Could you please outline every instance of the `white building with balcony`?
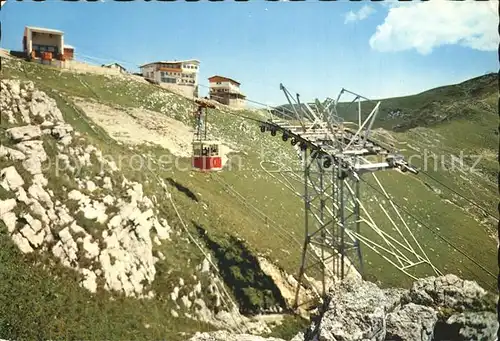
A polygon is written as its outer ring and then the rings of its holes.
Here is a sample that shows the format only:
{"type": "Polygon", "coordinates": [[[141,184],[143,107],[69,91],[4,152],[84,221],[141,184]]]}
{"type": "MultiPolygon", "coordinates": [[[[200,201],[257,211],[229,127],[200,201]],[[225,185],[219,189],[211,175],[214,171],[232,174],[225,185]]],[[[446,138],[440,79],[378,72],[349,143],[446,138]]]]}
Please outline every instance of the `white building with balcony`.
{"type": "Polygon", "coordinates": [[[226,105],[237,108],[241,108],[245,106],[245,102],[246,96],[241,92],[240,87],[240,83],[230,78],[225,77],[216,75],[209,78],[209,92],[210,98],[219,102],[226,105]]]}
{"type": "Polygon", "coordinates": [[[159,84],[166,88],[180,93],[189,97],[198,97],[198,77],[200,62],[197,60],[191,59],[193,60],[169,61],[161,61],[148,63],[139,67],[144,78],[159,84]]]}

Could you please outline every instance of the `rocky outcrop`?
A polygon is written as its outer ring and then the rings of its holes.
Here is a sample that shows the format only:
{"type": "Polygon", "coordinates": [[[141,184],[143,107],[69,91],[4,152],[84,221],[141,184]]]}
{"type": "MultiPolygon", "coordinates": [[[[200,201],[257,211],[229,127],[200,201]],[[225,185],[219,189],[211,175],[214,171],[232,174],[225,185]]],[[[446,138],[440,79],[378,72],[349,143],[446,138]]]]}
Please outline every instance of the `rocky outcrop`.
{"type": "Polygon", "coordinates": [[[310,330],[306,335],[306,340],[311,340],[315,337],[321,340],[335,340],[350,341],[366,339],[376,341],[383,341],[385,336],[385,313],[389,304],[384,292],[377,287],[374,283],[368,282],[359,282],[351,280],[344,282],[339,285],[332,288],[329,294],[327,308],[320,321],[313,322],[310,330]]]}
{"type": "Polygon", "coordinates": [[[400,341],[493,340],[498,328],[494,304],[487,296],[487,292],[475,282],[463,280],[452,274],[444,276],[418,279],[409,290],[397,289],[381,289],[371,282],[350,280],[331,287],[326,307],[320,315],[316,317],[304,334],[304,341],[359,341],[363,340],[378,341],[400,341]]]}
{"type": "Polygon", "coordinates": [[[438,319],[437,316],[437,312],[431,308],[412,303],[410,303],[393,312],[388,314],[386,318],[386,334],[385,339],[388,340],[395,339],[393,340],[410,341],[417,340],[428,341],[432,341],[434,327],[438,319]]]}
{"type": "Polygon", "coordinates": [[[455,314],[450,317],[446,322],[439,327],[441,329],[437,332],[443,334],[442,338],[437,335],[441,340],[452,339],[461,341],[464,340],[495,340],[498,327],[497,317],[495,313],[491,312],[464,312],[466,313],[455,314]]]}
{"type": "Polygon", "coordinates": [[[93,293],[97,291],[99,282],[103,283],[102,288],[123,293],[128,296],[143,297],[153,297],[154,293],[147,288],[155,278],[157,258],[153,256],[152,233],[155,237],[158,245],[170,238],[171,229],[166,220],[158,217],[156,208],[152,202],[143,192],[141,184],[129,181],[124,176],[118,185],[124,194],[116,197],[112,190],[114,172],[118,170],[114,163],[105,159],[100,151],[92,145],[86,145],[85,138],[80,138],[76,143],[73,127],[66,123],[55,101],[42,92],[35,89],[33,83],[14,80],[2,80],[0,106],[2,115],[12,127],[6,130],[6,137],[10,138],[10,147],[0,146],[0,158],[10,165],[0,170],[0,186],[11,194],[11,198],[0,201],[0,218],[6,226],[13,241],[23,253],[49,252],[65,266],[80,272],[82,278],[81,285],[93,293]],[[81,190],[62,191],[56,198],[53,191],[60,190],[56,184],[49,185],[49,176],[60,178],[71,177],[81,190]],[[79,174],[87,167],[92,167],[96,159],[102,174],[92,178],[88,175],[82,179],[79,174]],[[56,144],[57,150],[47,148],[53,140],[56,144]]]}
{"type": "Polygon", "coordinates": [[[459,311],[470,310],[482,310],[486,308],[487,303],[484,299],[487,292],[475,282],[471,281],[465,281],[454,275],[449,275],[440,277],[431,277],[417,280],[403,298],[403,302],[411,302],[422,305],[434,307],[443,307],[459,311]]]}

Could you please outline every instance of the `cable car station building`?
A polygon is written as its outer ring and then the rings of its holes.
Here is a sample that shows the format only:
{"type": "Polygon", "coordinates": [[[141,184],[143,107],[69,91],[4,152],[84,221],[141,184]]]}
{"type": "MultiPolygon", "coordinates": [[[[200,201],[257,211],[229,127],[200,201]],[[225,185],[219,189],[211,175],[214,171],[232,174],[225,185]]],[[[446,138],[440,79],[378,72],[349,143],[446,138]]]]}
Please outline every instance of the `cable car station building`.
{"type": "Polygon", "coordinates": [[[240,83],[230,78],[225,77],[216,75],[209,78],[209,94],[210,98],[222,104],[224,104],[234,108],[241,108],[245,107],[246,101],[245,102],[246,96],[240,91],[240,83]]]}
{"type": "Polygon", "coordinates": [[[48,64],[59,67],[64,66],[64,61],[73,59],[74,51],[73,47],[64,44],[64,32],[52,29],[27,26],[24,31],[23,40],[23,51],[31,60],[40,62],[44,64],[48,64]]]}

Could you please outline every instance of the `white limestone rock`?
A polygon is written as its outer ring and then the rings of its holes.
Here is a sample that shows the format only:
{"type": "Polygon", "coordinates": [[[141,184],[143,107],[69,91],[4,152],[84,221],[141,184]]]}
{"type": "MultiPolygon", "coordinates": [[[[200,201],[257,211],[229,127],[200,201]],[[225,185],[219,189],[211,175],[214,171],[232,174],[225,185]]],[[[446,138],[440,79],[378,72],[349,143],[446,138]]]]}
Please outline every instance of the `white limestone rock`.
{"type": "Polygon", "coordinates": [[[91,220],[95,220],[100,223],[103,224],[108,220],[108,217],[106,213],[106,205],[103,203],[94,200],[92,204],[88,204],[80,208],[80,210],[84,213],[84,217],[87,219],[91,220]]]}
{"type": "Polygon", "coordinates": [[[153,239],[154,243],[159,246],[162,244],[160,240],[156,235],[153,239]]]}
{"type": "Polygon", "coordinates": [[[20,161],[25,159],[26,157],[22,152],[14,149],[8,148],[4,146],[0,145],[0,157],[4,157],[10,159],[8,160],[16,161],[20,161]]]}
{"type": "Polygon", "coordinates": [[[20,231],[22,235],[26,238],[33,247],[38,248],[43,243],[45,235],[45,230],[41,230],[38,234],[33,227],[29,225],[25,225],[20,231]]]}
{"type": "Polygon", "coordinates": [[[163,260],[167,259],[166,258],[162,252],[160,251],[158,251],[157,254],[158,258],[163,261],[163,260]]]}
{"type": "Polygon", "coordinates": [[[13,233],[16,227],[17,219],[16,214],[13,212],[7,212],[1,216],[1,220],[3,221],[7,228],[9,233],[13,233]]]}
{"type": "Polygon", "coordinates": [[[143,189],[142,184],[136,183],[134,183],[132,188],[127,190],[127,193],[130,197],[132,203],[134,203],[141,202],[143,198],[143,189]]]}
{"type": "MultiPolygon", "coordinates": [[[[109,229],[112,230],[121,226],[122,220],[122,218],[119,214],[114,216],[109,220],[107,227],[108,226],[109,229]]],[[[105,230],[104,232],[106,232],[105,230]]]]}
{"type": "Polygon", "coordinates": [[[112,190],[113,188],[111,179],[108,177],[104,177],[103,182],[103,188],[105,189],[112,190]]]}
{"type": "MultiPolygon", "coordinates": [[[[112,218],[108,224],[109,231],[104,231],[102,234],[106,248],[101,251],[99,258],[106,283],[106,287],[112,290],[120,291],[124,292],[126,296],[143,296],[144,282],[153,282],[156,271],[154,264],[155,264],[155,258],[152,254],[152,243],[149,234],[149,230],[147,226],[130,226],[130,220],[130,216],[124,219],[121,214],[112,218]]],[[[140,212],[133,217],[139,217],[140,212]]],[[[134,213],[134,209],[127,212],[134,213]]]]}
{"type": "Polygon", "coordinates": [[[28,240],[22,236],[23,235],[19,233],[15,233],[12,235],[12,239],[13,241],[23,253],[30,253],[34,251],[30,244],[28,240]]]}
{"type": "Polygon", "coordinates": [[[55,257],[61,260],[62,264],[68,267],[71,267],[71,265],[68,260],[64,250],[63,243],[60,241],[58,241],[52,248],[52,252],[55,257]]]}
{"type": "Polygon", "coordinates": [[[27,194],[23,187],[19,187],[16,194],[16,198],[18,201],[28,205],[32,203],[33,199],[28,198],[27,194]]]}
{"type": "Polygon", "coordinates": [[[48,185],[48,181],[44,176],[43,174],[35,174],[32,181],[33,184],[37,184],[41,187],[45,187],[48,185]]]}
{"type": "Polygon", "coordinates": [[[71,135],[67,135],[63,137],[59,140],[59,143],[64,146],[69,146],[71,144],[72,140],[72,136],[71,135]]]}
{"type": "Polygon", "coordinates": [[[42,122],[40,126],[43,128],[52,128],[54,125],[54,123],[50,121],[45,120],[45,121],[42,122]]]}
{"type": "Polygon", "coordinates": [[[170,295],[171,298],[173,302],[177,301],[179,294],[180,289],[178,287],[174,287],[173,291],[170,295]]]}
{"type": "Polygon", "coordinates": [[[80,166],[90,166],[91,164],[90,158],[90,154],[84,153],[82,154],[78,154],[77,157],[78,161],[80,166]]]}
{"type": "Polygon", "coordinates": [[[58,233],[60,239],[52,249],[53,254],[60,259],[65,266],[70,267],[77,262],[78,256],[77,258],[78,245],[74,240],[70,232],[68,226],[58,233]]]}
{"type": "Polygon", "coordinates": [[[34,184],[29,187],[28,192],[32,198],[33,198],[37,200],[41,203],[47,208],[53,208],[53,203],[50,196],[41,186],[37,184],[34,184]]]}
{"type": "Polygon", "coordinates": [[[47,155],[44,149],[43,145],[43,141],[26,141],[18,143],[15,147],[25,154],[27,158],[22,163],[23,167],[29,172],[34,175],[42,173],[42,165],[41,163],[47,161],[47,155]]]}
{"type": "Polygon", "coordinates": [[[171,229],[169,225],[167,223],[165,219],[161,219],[161,223],[157,220],[155,218],[154,223],[155,230],[160,240],[165,240],[170,238],[170,233],[171,229]]]}
{"type": "Polygon", "coordinates": [[[90,181],[90,180],[86,182],[86,187],[89,192],[94,192],[97,188],[96,184],[92,181],[90,181]]]}
{"type": "Polygon", "coordinates": [[[27,126],[14,127],[6,130],[11,139],[17,142],[18,141],[26,141],[34,139],[40,137],[42,134],[41,130],[39,126],[29,125],[25,125],[27,126]]]}
{"type": "Polygon", "coordinates": [[[43,146],[43,141],[37,140],[31,140],[33,141],[28,141],[20,142],[14,146],[28,157],[31,157],[36,158],[40,160],[40,162],[45,162],[47,159],[47,155],[43,146]]]}
{"type": "Polygon", "coordinates": [[[187,296],[182,296],[181,299],[182,304],[186,307],[185,308],[189,309],[192,305],[192,303],[187,296]]]}
{"type": "Polygon", "coordinates": [[[57,139],[61,139],[71,134],[74,130],[72,126],[68,124],[64,123],[60,123],[54,127],[51,132],[53,137],[54,136],[57,139]]]}
{"type": "Polygon", "coordinates": [[[110,195],[106,195],[102,200],[104,201],[102,202],[109,206],[113,205],[115,201],[115,198],[114,197],[110,195]]]}
{"type": "Polygon", "coordinates": [[[23,214],[22,216],[28,223],[35,233],[37,233],[42,230],[43,226],[41,222],[37,219],[33,218],[29,213],[27,214],[23,214]]]}
{"type": "Polygon", "coordinates": [[[23,168],[31,174],[34,175],[43,173],[42,172],[42,166],[41,161],[37,158],[31,157],[27,159],[22,163],[23,168]]]}
{"type": "Polygon", "coordinates": [[[29,104],[29,113],[33,116],[38,116],[46,120],[49,120],[53,122],[63,122],[64,120],[62,114],[58,108],[55,100],[49,97],[43,92],[37,90],[33,90],[29,104]]]}
{"type": "Polygon", "coordinates": [[[196,294],[201,294],[202,290],[202,287],[201,282],[199,282],[194,286],[194,290],[193,293],[196,294]]]}
{"type": "Polygon", "coordinates": [[[145,195],[142,201],[142,203],[146,209],[149,209],[154,207],[154,206],[153,202],[147,197],[145,195]]]}
{"type": "Polygon", "coordinates": [[[85,230],[86,229],[84,229],[75,222],[77,221],[73,221],[71,225],[69,226],[71,231],[75,234],[82,234],[86,236],[87,234],[85,230]]]}
{"type": "Polygon", "coordinates": [[[86,253],[87,258],[92,259],[96,258],[98,257],[100,253],[99,244],[96,242],[92,242],[92,237],[88,234],[83,240],[83,247],[86,253]]]}
{"type": "Polygon", "coordinates": [[[71,200],[79,201],[83,199],[86,196],[79,191],[77,190],[73,190],[68,193],[68,199],[71,200]]]}
{"type": "Polygon", "coordinates": [[[82,286],[94,294],[97,290],[97,277],[95,273],[94,272],[87,269],[82,269],[81,271],[84,277],[84,279],[81,283],[82,286]]]}
{"type": "Polygon", "coordinates": [[[66,209],[62,207],[57,207],[56,210],[58,218],[58,225],[60,226],[64,226],[74,222],[74,218],[70,215],[66,209]]]}
{"type": "Polygon", "coordinates": [[[206,258],[205,258],[202,263],[201,273],[204,273],[209,272],[210,268],[210,264],[208,259],[206,258]]]}
{"type": "Polygon", "coordinates": [[[17,204],[16,200],[11,198],[12,199],[8,199],[0,201],[0,217],[1,217],[5,214],[11,211],[15,208],[17,204]]]}
{"type": "Polygon", "coordinates": [[[5,190],[9,191],[13,191],[20,187],[24,185],[24,181],[23,179],[19,174],[14,166],[10,166],[10,167],[5,168],[0,171],[0,180],[1,180],[0,184],[5,190]]]}

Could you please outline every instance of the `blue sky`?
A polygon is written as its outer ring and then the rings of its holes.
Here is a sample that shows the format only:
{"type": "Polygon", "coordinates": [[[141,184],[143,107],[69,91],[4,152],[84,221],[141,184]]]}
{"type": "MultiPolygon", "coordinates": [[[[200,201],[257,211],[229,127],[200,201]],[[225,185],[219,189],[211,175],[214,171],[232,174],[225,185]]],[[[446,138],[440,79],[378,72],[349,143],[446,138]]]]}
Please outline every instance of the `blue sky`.
{"type": "Polygon", "coordinates": [[[1,48],[21,49],[23,28],[27,25],[59,29],[65,31],[65,43],[75,46],[77,57],[100,63],[120,61],[129,69],[154,60],[197,58],[201,61],[199,80],[201,85],[208,85],[207,78],[215,74],[227,76],[240,81],[242,90],[252,100],[274,105],[284,103],[285,99],[278,86],[281,82],[292,91],[300,93],[302,99],[335,97],[343,87],[371,98],[382,98],[416,93],[434,87],[458,82],[499,69],[495,37],[485,31],[496,31],[496,16],[491,7],[471,4],[467,7],[437,8],[448,5],[439,0],[413,5],[357,3],[341,1],[326,3],[310,0],[302,3],[253,1],[246,3],[225,2],[221,3],[188,3],[179,1],[174,3],[143,2],[121,3],[104,1],[95,3],[68,3],[52,0],[40,3],[8,1],[0,11],[2,26],[1,48]]]}

